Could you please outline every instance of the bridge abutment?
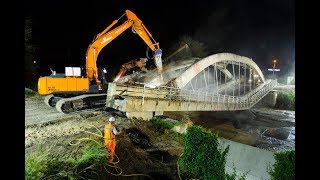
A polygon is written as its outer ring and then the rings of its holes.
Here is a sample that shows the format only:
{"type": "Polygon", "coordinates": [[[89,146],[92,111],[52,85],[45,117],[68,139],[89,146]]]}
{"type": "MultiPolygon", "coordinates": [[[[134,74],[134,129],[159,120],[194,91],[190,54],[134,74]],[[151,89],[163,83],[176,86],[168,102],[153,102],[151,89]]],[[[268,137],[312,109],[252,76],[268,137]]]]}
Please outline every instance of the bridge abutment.
{"type": "Polygon", "coordinates": [[[146,111],[148,112],[126,112],[126,116],[131,119],[134,118],[145,120],[149,121],[150,119],[154,117],[154,112],[150,111],[146,111]]]}
{"type": "Polygon", "coordinates": [[[126,112],[126,116],[129,118],[135,118],[149,121],[151,119],[155,116],[158,116],[163,115],[163,111],[148,111],[140,112],[142,111],[139,111],[135,112],[126,112]]]}
{"type": "Polygon", "coordinates": [[[264,106],[271,107],[271,108],[275,107],[276,102],[277,98],[277,92],[275,91],[271,91],[257,103],[256,106],[264,106]]]}

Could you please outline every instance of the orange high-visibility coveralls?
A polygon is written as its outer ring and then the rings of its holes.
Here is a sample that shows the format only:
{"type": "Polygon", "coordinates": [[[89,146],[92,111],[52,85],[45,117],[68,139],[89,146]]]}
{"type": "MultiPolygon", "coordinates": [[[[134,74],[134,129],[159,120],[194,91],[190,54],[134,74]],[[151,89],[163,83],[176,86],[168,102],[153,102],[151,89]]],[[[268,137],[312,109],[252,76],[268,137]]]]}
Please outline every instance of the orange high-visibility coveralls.
{"type": "Polygon", "coordinates": [[[113,130],[114,126],[110,123],[109,122],[106,126],[105,124],[104,133],[104,137],[106,146],[109,151],[110,158],[109,162],[112,162],[113,161],[113,157],[115,152],[116,143],[115,138],[115,134],[114,136],[113,130]]]}

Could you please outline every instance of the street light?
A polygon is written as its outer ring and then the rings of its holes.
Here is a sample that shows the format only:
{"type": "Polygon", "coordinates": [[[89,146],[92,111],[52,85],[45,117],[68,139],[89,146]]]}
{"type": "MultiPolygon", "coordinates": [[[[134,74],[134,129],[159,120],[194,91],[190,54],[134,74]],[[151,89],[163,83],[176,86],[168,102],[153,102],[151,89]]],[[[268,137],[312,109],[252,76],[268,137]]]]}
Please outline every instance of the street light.
{"type": "Polygon", "coordinates": [[[280,69],[275,69],[275,68],[277,61],[275,58],[274,60],[272,60],[273,65],[272,70],[271,68],[267,70],[269,71],[272,71],[273,73],[273,79],[274,77],[275,71],[280,71],[280,69]]]}
{"type": "Polygon", "coordinates": [[[274,76],[275,68],[277,61],[275,58],[273,61],[273,78],[274,76]]]}
{"type": "Polygon", "coordinates": [[[275,66],[277,62],[277,60],[273,60],[273,69],[275,69],[275,66]]]}

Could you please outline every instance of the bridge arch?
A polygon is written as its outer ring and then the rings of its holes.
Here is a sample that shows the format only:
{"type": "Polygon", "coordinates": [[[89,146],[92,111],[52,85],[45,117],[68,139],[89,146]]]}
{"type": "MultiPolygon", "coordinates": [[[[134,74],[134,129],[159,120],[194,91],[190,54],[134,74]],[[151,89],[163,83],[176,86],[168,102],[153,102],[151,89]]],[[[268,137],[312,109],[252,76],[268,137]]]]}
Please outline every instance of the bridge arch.
{"type": "MultiPolygon", "coordinates": [[[[182,88],[186,86],[193,78],[203,70],[208,67],[212,65],[214,65],[218,63],[230,64],[235,63],[241,63],[247,65],[253,69],[258,75],[262,83],[264,83],[265,79],[263,74],[261,70],[255,62],[251,59],[247,57],[238,55],[231,53],[219,53],[217,54],[211,55],[202,59],[198,61],[197,61],[187,69],[174,80],[176,85],[178,88],[182,88]]],[[[228,70],[224,70],[224,72],[229,78],[233,76],[231,74],[228,70]]],[[[223,68],[216,66],[221,70],[223,70],[223,68]]]]}

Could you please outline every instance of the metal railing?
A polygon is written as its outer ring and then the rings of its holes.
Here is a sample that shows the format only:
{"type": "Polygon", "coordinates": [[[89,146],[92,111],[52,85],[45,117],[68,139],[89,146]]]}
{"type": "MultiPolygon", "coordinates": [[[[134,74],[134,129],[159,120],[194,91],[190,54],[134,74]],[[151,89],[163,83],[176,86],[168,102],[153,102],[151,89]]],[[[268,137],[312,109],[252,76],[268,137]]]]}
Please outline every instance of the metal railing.
{"type": "Polygon", "coordinates": [[[184,102],[201,103],[209,103],[218,105],[231,106],[242,109],[249,108],[256,104],[259,100],[265,96],[270,90],[276,86],[277,82],[276,80],[272,80],[272,81],[262,84],[245,95],[243,96],[236,96],[217,94],[217,92],[210,93],[206,91],[196,91],[171,87],[164,86],[160,86],[155,88],[147,88],[145,83],[140,83],[136,86],[125,85],[121,84],[117,84],[116,93],[112,95],[117,95],[125,97],[127,96],[134,97],[142,98],[141,105],[145,105],[144,104],[145,99],[153,99],[157,101],[161,99],[172,101],[184,102]]]}

